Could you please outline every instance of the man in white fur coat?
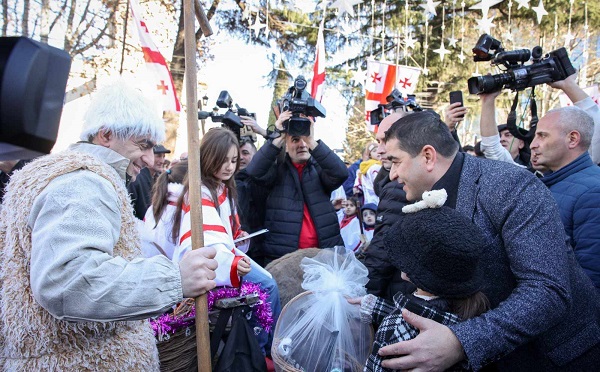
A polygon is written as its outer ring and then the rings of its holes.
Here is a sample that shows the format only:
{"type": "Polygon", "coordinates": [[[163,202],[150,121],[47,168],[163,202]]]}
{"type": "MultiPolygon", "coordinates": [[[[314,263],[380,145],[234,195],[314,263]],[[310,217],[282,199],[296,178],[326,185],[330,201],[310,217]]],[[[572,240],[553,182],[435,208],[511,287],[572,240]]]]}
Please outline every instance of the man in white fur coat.
{"type": "Polygon", "coordinates": [[[138,90],[119,82],[96,93],[86,115],[80,142],[70,146],[68,150],[37,159],[12,176],[0,214],[0,371],[42,371],[93,371],[153,371],[159,368],[158,355],[152,331],[146,319],[162,313],[186,297],[196,297],[214,287],[215,251],[211,248],[190,251],[177,265],[164,256],[140,259],[140,241],[125,182],[133,180],[142,168],[153,165],[153,146],[165,138],[164,122],[138,90]]]}

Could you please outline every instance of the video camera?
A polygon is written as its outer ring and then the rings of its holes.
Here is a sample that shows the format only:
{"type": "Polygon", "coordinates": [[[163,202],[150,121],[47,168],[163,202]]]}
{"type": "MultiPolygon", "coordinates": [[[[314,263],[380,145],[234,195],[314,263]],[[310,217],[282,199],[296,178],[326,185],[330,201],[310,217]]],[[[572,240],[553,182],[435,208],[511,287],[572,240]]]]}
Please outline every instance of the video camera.
{"type": "Polygon", "coordinates": [[[383,119],[391,113],[396,111],[397,109],[401,109],[406,112],[410,109],[414,111],[421,111],[423,110],[416,101],[416,96],[412,94],[409,94],[405,97],[403,97],[401,92],[395,89],[386,98],[387,104],[379,104],[377,109],[370,111],[370,121],[371,125],[379,125],[383,119]]]}
{"type": "Polygon", "coordinates": [[[288,90],[285,95],[281,98],[280,103],[281,112],[288,111],[292,111],[292,117],[287,121],[283,123],[283,131],[292,136],[306,136],[310,135],[310,123],[309,119],[299,116],[302,114],[306,116],[318,117],[326,117],[326,109],[308,93],[305,89],[307,85],[306,79],[301,75],[294,80],[294,84],[288,90]]]}
{"type": "Polygon", "coordinates": [[[71,63],[71,58],[67,52],[24,37],[0,37],[0,160],[30,159],[50,152],[56,141],[71,63]]]}
{"type": "Polygon", "coordinates": [[[519,91],[541,84],[562,80],[575,73],[566,49],[562,47],[543,56],[542,47],[536,46],[532,50],[524,49],[505,51],[502,47],[501,42],[486,34],[482,34],[472,51],[474,62],[491,61],[491,65],[504,66],[506,72],[494,75],[473,77],[468,80],[468,89],[471,94],[488,93],[498,91],[504,88],[519,91]],[[525,65],[529,60],[533,60],[531,64],[525,65]]]}
{"type": "Polygon", "coordinates": [[[255,138],[254,132],[241,122],[240,116],[248,116],[256,119],[255,113],[250,113],[247,109],[242,108],[235,104],[235,110],[234,107],[233,100],[228,91],[224,90],[220,92],[220,93],[216,103],[218,107],[215,107],[212,112],[200,111],[198,113],[198,119],[201,120],[206,119],[210,117],[213,122],[221,122],[223,126],[228,128],[234,132],[239,140],[243,137],[248,137],[255,138]],[[226,114],[219,115],[218,112],[218,108],[227,108],[226,114]]]}

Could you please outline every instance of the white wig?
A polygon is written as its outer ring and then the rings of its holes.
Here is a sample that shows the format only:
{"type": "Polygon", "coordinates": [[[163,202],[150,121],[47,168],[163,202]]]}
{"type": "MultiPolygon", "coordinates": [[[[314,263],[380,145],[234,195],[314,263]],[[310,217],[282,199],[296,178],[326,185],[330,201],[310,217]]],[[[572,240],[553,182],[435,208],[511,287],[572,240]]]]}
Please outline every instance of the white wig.
{"type": "Polygon", "coordinates": [[[164,141],[165,137],[165,123],[149,100],[144,97],[140,91],[120,80],[115,83],[100,89],[95,95],[85,115],[83,128],[80,136],[81,140],[87,141],[102,129],[111,131],[118,138],[123,140],[133,137],[150,136],[151,140],[157,143],[164,141]]]}

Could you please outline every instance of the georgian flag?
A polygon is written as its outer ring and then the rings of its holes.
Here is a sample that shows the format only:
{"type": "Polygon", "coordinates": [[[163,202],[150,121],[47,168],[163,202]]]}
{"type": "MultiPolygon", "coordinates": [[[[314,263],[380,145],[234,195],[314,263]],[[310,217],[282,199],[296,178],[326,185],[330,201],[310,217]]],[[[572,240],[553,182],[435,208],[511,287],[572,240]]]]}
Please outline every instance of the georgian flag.
{"type": "Polygon", "coordinates": [[[167,64],[164,58],[156,46],[152,39],[141,11],[137,0],[129,0],[131,13],[138,32],[140,42],[146,63],[147,67],[155,78],[151,85],[155,87],[157,95],[162,98],[163,111],[171,111],[178,112],[181,110],[180,103],[177,97],[172,77],[167,64]]]}
{"type": "Polygon", "coordinates": [[[417,84],[420,74],[420,69],[412,67],[392,64],[373,60],[369,60],[367,66],[367,77],[365,85],[365,118],[369,131],[376,131],[376,128],[370,124],[370,112],[378,107],[379,104],[387,104],[386,97],[391,93],[394,88],[398,89],[405,97],[408,94],[413,94],[416,89],[417,84]]]}
{"type": "Polygon", "coordinates": [[[313,78],[311,84],[311,94],[315,100],[321,102],[323,94],[324,85],[325,77],[325,52],[323,31],[324,27],[324,16],[319,26],[317,42],[316,49],[316,53],[315,62],[313,70],[313,78]]]}

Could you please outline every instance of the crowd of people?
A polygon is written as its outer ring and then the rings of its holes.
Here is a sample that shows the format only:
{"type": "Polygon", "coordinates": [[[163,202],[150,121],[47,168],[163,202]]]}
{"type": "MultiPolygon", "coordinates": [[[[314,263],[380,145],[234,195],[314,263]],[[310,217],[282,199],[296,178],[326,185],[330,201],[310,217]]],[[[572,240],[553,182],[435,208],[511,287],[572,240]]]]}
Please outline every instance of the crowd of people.
{"type": "MultiPolygon", "coordinates": [[[[164,123],[140,92],[120,82],[96,92],[86,115],[80,142],[63,151],[28,161],[1,162],[2,202],[0,209],[0,370],[158,370],[160,362],[155,339],[147,320],[168,312],[183,301],[222,287],[239,288],[243,281],[258,284],[267,294],[268,307],[275,324],[281,311],[278,284],[264,267],[288,254],[303,249],[341,246],[358,257],[369,271],[368,296],[348,300],[375,329],[375,340],[364,371],[470,369],[583,371],[600,366],[600,133],[600,108],[579,88],[574,75],[550,85],[567,93],[575,106],[551,110],[536,124],[535,135],[517,138],[506,124],[496,125],[495,93],[481,94],[481,144],[463,149],[453,132],[468,110],[459,103],[448,105],[443,119],[433,111],[409,112],[402,109],[388,114],[377,127],[376,142],[367,144],[362,158],[348,166],[321,140],[314,137],[312,117],[308,135],[291,135],[285,129],[292,112],[281,112],[271,132],[261,128],[253,117],[241,116],[242,122],[267,141],[258,150],[252,138],[239,138],[225,126],[208,130],[199,147],[202,175],[201,194],[204,247],[193,247],[187,155],[165,164],[170,150],[161,145],[165,134],[164,123]],[[248,239],[249,234],[264,229],[268,231],[248,239]]],[[[273,332],[253,317],[248,318],[263,356],[269,361],[273,332]]]]}

